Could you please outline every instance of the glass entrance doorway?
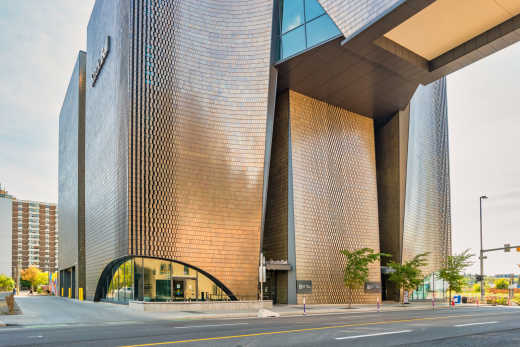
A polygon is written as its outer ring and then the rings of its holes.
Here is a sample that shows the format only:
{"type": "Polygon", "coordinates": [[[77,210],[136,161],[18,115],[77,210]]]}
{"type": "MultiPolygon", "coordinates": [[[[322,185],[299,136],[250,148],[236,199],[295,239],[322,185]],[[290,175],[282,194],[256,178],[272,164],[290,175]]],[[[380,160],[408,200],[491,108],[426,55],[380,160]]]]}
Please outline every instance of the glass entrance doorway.
{"type": "Polygon", "coordinates": [[[172,300],[175,301],[179,301],[179,300],[183,301],[185,298],[185,280],[183,279],[174,279],[176,278],[172,279],[172,300]]]}

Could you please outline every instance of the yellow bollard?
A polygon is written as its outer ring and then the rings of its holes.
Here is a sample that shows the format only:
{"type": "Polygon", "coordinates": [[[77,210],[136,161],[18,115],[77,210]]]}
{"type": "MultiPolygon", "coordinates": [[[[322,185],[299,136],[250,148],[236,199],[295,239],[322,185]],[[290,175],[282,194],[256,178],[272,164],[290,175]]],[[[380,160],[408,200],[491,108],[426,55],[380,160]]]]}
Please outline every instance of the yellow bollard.
{"type": "Polygon", "coordinates": [[[79,288],[79,300],[82,301],[83,301],[83,288],[79,288]]]}
{"type": "Polygon", "coordinates": [[[68,291],[68,298],[71,298],[71,288],[69,288],[68,291]]]}
{"type": "Polygon", "coordinates": [[[61,295],[63,298],[64,294],[64,289],[62,286],[61,291],[61,295]]]}

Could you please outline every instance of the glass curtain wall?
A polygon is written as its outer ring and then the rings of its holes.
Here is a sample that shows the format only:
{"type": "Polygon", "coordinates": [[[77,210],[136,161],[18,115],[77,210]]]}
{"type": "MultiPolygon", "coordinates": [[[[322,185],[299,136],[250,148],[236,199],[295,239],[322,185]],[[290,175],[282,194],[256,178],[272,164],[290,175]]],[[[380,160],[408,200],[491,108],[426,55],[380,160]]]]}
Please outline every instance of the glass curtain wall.
{"type": "Polygon", "coordinates": [[[137,301],[156,302],[183,301],[214,301],[231,300],[219,285],[199,271],[186,265],[167,260],[150,258],[134,257],[114,267],[105,284],[106,288],[106,296],[100,300],[125,304],[133,300],[137,301]]]}
{"type": "Polygon", "coordinates": [[[280,46],[279,59],[284,59],[303,51],[308,48],[315,46],[334,37],[341,35],[341,33],[335,24],[326,13],[317,0],[279,0],[280,22],[280,46]]]}
{"type": "Polygon", "coordinates": [[[410,297],[410,301],[431,300],[435,296],[435,300],[442,300],[446,298],[446,294],[448,289],[447,283],[443,280],[438,277],[438,273],[432,273],[424,279],[423,283],[416,289],[418,290],[413,291],[410,297]]]}

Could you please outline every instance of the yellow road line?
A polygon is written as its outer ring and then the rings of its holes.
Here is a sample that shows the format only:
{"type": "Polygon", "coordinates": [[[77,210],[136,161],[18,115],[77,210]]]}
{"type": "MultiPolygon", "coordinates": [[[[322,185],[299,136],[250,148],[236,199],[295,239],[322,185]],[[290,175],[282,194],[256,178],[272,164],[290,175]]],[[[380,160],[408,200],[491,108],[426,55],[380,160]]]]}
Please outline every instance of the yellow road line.
{"type": "Polygon", "coordinates": [[[415,321],[434,320],[463,317],[474,317],[474,314],[468,314],[466,315],[457,315],[437,317],[423,317],[410,319],[396,320],[373,322],[357,323],[341,325],[319,327],[288,330],[256,333],[248,334],[225,336],[182,340],[151,343],[134,345],[120,346],[123,347],[140,347],[164,345],[171,344],[186,343],[207,341],[216,340],[222,340],[239,338],[261,336],[270,335],[285,334],[314,331],[352,327],[371,325],[380,325],[387,324],[411,322],[415,321]]]}

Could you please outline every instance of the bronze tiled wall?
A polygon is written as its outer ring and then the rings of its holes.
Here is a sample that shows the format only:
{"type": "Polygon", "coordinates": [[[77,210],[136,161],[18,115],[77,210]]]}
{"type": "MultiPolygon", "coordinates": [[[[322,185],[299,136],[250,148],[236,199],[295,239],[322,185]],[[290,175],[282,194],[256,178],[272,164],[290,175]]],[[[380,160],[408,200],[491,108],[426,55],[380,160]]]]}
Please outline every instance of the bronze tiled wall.
{"type": "MultiPolygon", "coordinates": [[[[312,295],[307,295],[307,303],[344,303],[348,301],[348,292],[343,284],[344,256],[339,252],[343,249],[351,250],[366,247],[379,251],[379,237],[375,153],[373,120],[289,90],[278,97],[270,177],[268,218],[266,224],[265,252],[276,257],[284,254],[280,251],[287,244],[291,247],[290,238],[294,237],[295,262],[291,264],[296,272],[296,280],[312,280],[312,295]],[[294,235],[291,235],[291,219],[276,208],[294,213],[294,235]],[[285,178],[276,179],[278,175],[287,177],[289,184],[285,184],[285,178]],[[289,150],[287,157],[282,152],[289,150]],[[292,183],[293,191],[287,188],[292,183]]],[[[367,294],[360,288],[354,294],[356,302],[375,302],[377,294],[367,294]]],[[[370,266],[369,281],[380,282],[379,261],[370,266]]],[[[297,301],[301,304],[303,296],[298,294],[297,301]]],[[[291,271],[287,279],[291,282],[291,271]]]]}
{"type": "Polygon", "coordinates": [[[137,1],[133,2],[132,14],[131,87],[133,100],[131,113],[129,182],[130,220],[130,253],[180,260],[205,270],[223,283],[239,298],[256,299],[260,237],[264,159],[273,1],[222,1],[202,0],[164,1],[137,1]]]}
{"type": "MultiPolygon", "coordinates": [[[[291,91],[289,95],[289,104],[290,131],[292,143],[292,159],[294,195],[294,220],[297,280],[313,280],[313,294],[308,296],[308,303],[342,303],[347,301],[348,293],[343,283],[344,257],[339,251],[343,249],[355,250],[359,248],[368,247],[379,253],[379,236],[375,152],[373,120],[291,91]]],[[[356,302],[375,302],[377,294],[366,294],[362,289],[355,291],[356,302]]],[[[369,281],[380,282],[379,261],[370,266],[369,281]]],[[[299,294],[298,301],[303,299],[299,294]]]]}

